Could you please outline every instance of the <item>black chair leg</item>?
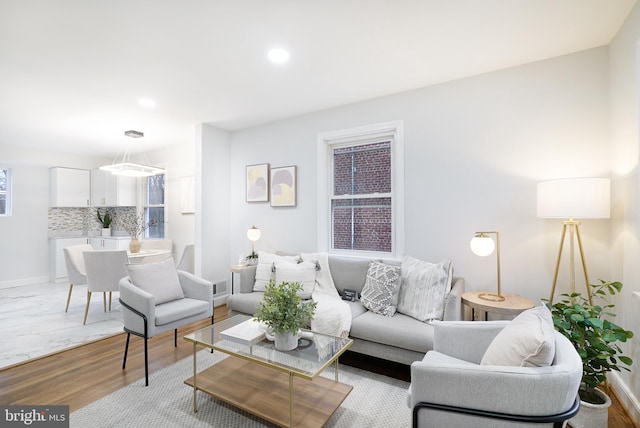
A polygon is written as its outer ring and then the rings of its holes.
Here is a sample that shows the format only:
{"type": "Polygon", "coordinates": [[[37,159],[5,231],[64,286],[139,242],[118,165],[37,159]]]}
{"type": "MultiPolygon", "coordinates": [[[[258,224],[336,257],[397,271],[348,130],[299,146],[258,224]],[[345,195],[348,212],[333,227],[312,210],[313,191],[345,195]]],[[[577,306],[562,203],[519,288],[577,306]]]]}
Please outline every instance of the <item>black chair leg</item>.
{"type": "Polygon", "coordinates": [[[148,340],[145,336],[144,341],[144,350],[145,356],[144,354],[145,360],[145,386],[149,386],[148,371],[148,346],[147,344],[148,340]]]}
{"type": "Polygon", "coordinates": [[[177,347],[177,331],[179,330],[175,329],[174,330],[174,347],[177,347]]]}
{"type": "Polygon", "coordinates": [[[130,333],[127,333],[127,336],[125,350],[124,356],[122,369],[124,370],[126,366],[127,355],[128,353],[128,349],[130,337],[130,333]]]}

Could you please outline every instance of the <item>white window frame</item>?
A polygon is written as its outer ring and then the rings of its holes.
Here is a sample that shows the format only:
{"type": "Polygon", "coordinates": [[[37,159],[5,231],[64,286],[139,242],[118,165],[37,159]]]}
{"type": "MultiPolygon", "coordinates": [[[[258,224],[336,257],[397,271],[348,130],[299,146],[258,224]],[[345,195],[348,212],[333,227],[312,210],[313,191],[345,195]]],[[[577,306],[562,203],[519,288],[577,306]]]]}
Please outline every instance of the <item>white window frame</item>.
{"type": "Polygon", "coordinates": [[[400,259],[404,253],[405,243],[404,186],[404,150],[403,121],[400,120],[329,132],[319,133],[317,139],[318,178],[317,182],[318,208],[317,234],[318,250],[332,254],[368,257],[382,257],[400,259]],[[392,233],[391,252],[386,252],[331,249],[331,200],[333,189],[333,148],[347,145],[362,144],[384,140],[391,140],[391,161],[392,233]]]}
{"type": "Polygon", "coordinates": [[[160,238],[149,238],[148,233],[149,229],[145,230],[144,235],[144,239],[166,239],[167,234],[167,186],[168,182],[166,169],[165,172],[157,175],[164,175],[164,198],[163,196],[164,204],[149,204],[148,183],[148,178],[150,177],[145,177],[142,179],[143,195],[142,205],[143,209],[143,214],[145,223],[148,223],[148,208],[158,208],[162,207],[164,212],[163,216],[165,220],[163,228],[164,235],[160,238]]]}
{"type": "Polygon", "coordinates": [[[11,168],[0,166],[0,169],[6,171],[6,176],[7,180],[6,185],[6,198],[5,211],[4,213],[0,213],[0,217],[10,217],[12,214],[12,172],[11,168]]]}

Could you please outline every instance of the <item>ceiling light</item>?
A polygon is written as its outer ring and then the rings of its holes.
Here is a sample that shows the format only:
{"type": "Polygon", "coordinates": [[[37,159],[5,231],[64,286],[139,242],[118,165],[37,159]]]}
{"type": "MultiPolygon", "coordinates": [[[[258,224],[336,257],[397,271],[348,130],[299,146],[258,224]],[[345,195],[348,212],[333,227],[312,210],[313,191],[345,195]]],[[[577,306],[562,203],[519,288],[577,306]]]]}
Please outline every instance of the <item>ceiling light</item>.
{"type": "Polygon", "coordinates": [[[150,108],[156,107],[156,103],[153,99],[147,98],[142,98],[138,100],[138,104],[143,107],[150,108]]]}
{"type": "Polygon", "coordinates": [[[286,62],[289,58],[289,53],[285,50],[280,48],[276,48],[268,52],[268,57],[273,63],[277,63],[278,64],[286,62]]]}
{"type": "MultiPolygon", "coordinates": [[[[159,168],[147,165],[145,157],[143,152],[131,155],[127,149],[121,156],[117,155],[112,164],[101,166],[100,169],[113,173],[111,174],[134,177],[145,177],[165,173],[164,169],[159,168]],[[134,157],[138,159],[138,162],[134,162],[134,157]]],[[[133,138],[140,138],[144,136],[143,132],[132,130],[125,131],[124,135],[133,138]]]]}

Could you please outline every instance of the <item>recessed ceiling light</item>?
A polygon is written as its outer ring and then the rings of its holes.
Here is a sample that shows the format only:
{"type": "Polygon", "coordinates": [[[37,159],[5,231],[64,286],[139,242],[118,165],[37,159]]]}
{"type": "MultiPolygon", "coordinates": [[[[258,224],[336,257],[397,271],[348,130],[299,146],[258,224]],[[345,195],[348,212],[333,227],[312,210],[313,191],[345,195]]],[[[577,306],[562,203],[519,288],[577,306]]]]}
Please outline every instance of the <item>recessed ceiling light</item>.
{"type": "Polygon", "coordinates": [[[143,107],[150,108],[156,107],[156,103],[153,99],[147,98],[142,98],[138,100],[138,104],[143,107]]]}
{"type": "Polygon", "coordinates": [[[273,49],[268,52],[268,57],[273,63],[277,63],[278,64],[286,62],[289,58],[289,54],[286,50],[279,48],[275,48],[277,49],[273,49]]]}

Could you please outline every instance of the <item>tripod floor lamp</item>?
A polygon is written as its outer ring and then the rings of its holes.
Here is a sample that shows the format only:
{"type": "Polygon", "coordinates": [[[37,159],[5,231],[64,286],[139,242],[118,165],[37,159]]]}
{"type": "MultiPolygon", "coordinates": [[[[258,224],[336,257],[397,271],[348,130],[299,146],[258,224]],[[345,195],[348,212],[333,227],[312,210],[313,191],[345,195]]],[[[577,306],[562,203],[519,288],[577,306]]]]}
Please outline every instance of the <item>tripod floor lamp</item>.
{"type": "Polygon", "coordinates": [[[541,218],[564,218],[569,220],[564,221],[549,301],[553,302],[567,230],[569,234],[570,291],[575,293],[575,242],[577,242],[589,302],[591,305],[592,300],[589,280],[580,231],[581,222],[575,219],[601,219],[610,217],[610,180],[606,178],[572,178],[540,182],[537,186],[537,216],[541,218]]]}

